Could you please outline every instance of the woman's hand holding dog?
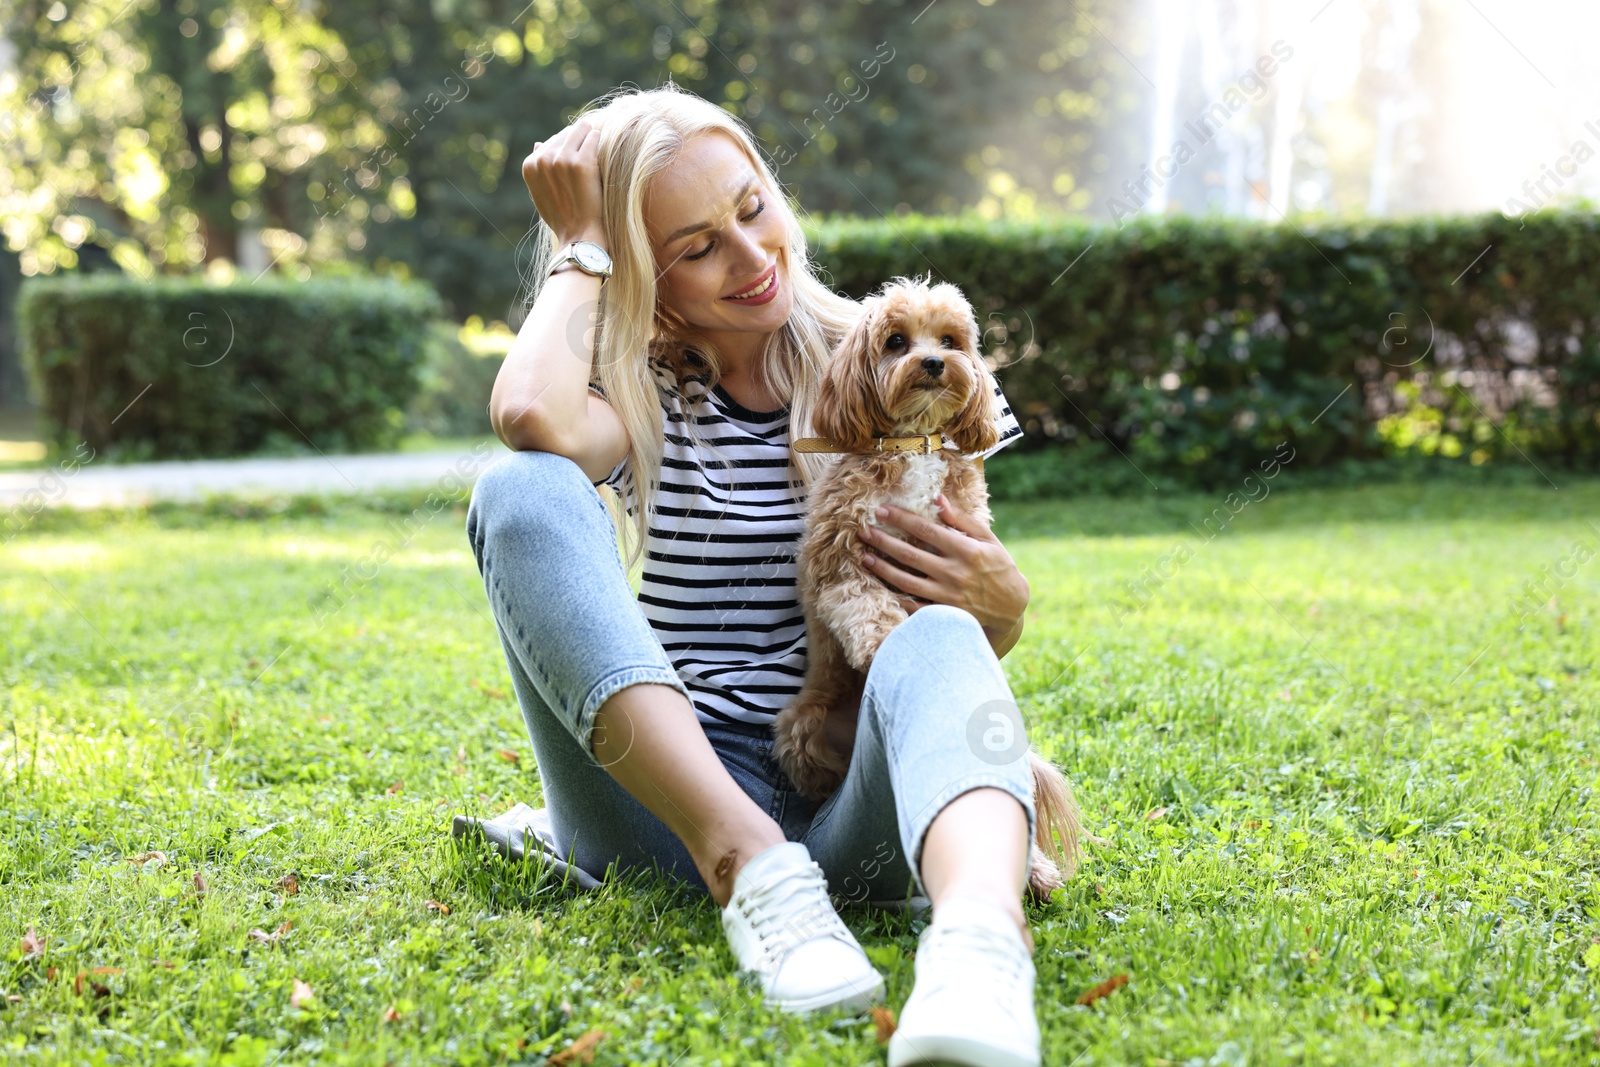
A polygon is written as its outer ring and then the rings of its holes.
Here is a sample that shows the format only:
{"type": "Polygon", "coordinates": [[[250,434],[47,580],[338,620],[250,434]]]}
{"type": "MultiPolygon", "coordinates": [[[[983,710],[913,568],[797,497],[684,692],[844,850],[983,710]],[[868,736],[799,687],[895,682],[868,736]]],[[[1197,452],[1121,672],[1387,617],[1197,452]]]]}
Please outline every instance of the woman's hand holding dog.
{"type": "Polygon", "coordinates": [[[939,550],[936,555],[867,525],[859,533],[867,548],[862,561],[865,568],[902,593],[900,600],[909,615],[929,602],[961,607],[977,618],[993,643],[1007,636],[1018,627],[1030,597],[1029,584],[1006,549],[992,532],[941,495],[938,500],[940,523],[890,505],[879,511],[878,519],[939,550]],[[928,577],[921,577],[896,564],[905,564],[928,577]]]}

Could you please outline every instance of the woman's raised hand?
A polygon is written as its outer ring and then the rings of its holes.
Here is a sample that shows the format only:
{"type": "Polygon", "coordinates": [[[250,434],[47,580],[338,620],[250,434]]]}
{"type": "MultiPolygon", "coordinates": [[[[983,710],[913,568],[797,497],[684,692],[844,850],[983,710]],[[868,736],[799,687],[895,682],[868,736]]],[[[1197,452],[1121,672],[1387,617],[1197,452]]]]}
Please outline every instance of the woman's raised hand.
{"type": "Polygon", "coordinates": [[[600,133],[598,125],[591,119],[580,117],[545,142],[537,142],[522,164],[522,173],[539,216],[556,235],[560,246],[577,239],[596,241],[606,248],[601,183],[597,154],[600,133]]]}

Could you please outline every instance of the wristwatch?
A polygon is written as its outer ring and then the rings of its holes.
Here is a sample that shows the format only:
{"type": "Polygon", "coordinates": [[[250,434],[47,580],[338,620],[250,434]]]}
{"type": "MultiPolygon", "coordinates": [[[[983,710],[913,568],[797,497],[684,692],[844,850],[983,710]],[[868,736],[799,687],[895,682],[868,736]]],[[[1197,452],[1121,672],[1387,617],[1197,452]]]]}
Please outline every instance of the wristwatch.
{"type": "Polygon", "coordinates": [[[568,244],[551,263],[550,270],[552,274],[569,261],[575,262],[580,270],[604,280],[609,278],[612,272],[612,259],[604,247],[592,241],[580,240],[568,244]]]}

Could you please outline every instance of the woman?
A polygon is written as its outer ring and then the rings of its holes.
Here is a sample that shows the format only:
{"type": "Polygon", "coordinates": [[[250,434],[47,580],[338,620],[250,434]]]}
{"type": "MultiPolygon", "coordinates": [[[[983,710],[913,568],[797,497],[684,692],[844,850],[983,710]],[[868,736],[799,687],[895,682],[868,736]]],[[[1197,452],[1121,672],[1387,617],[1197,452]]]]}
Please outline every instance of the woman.
{"type": "MultiPolygon", "coordinates": [[[[813,278],[802,231],[744,125],[722,109],[673,86],[614,94],[532,151],[522,170],[540,218],[530,309],[495,384],[489,411],[497,434],[513,451],[481,475],[466,522],[532,743],[555,836],[582,870],[657,868],[703,888],[716,900],[739,968],[759,977],[768,1004],[796,1012],[843,1007],[859,1011],[883,999],[883,982],[833,908],[828,889],[873,901],[925,893],[934,911],[916,957],[916,982],[888,1051],[890,1067],[916,1063],[1038,1064],[1031,938],[1021,906],[1035,817],[1027,759],[997,765],[968,747],[969,719],[1011,698],[998,660],[1019,638],[1029,588],[1002,544],[967,516],[947,508],[942,525],[897,512],[886,518],[941,551],[937,556],[880,536],[867,542],[881,557],[866,566],[904,594],[910,615],[881,645],[867,678],[848,778],[820,808],[793,789],[772,756],[771,722],[804,678],[804,627],[794,588],[794,553],[803,524],[805,489],[833,458],[789,452],[789,439],[807,436],[828,353],[861,310],[813,278]],[[628,569],[649,549],[637,601],[618,551],[618,529],[632,532],[628,569]],[[617,488],[623,499],[607,506],[596,485],[617,488]]],[[[1004,441],[1022,433],[996,385],[1004,441]]]]}

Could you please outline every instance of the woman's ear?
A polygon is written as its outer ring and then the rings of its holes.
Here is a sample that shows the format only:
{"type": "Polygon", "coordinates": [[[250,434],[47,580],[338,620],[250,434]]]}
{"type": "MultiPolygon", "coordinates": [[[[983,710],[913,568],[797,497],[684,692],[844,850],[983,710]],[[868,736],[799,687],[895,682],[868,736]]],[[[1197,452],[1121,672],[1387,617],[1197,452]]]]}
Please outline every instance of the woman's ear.
{"type": "Polygon", "coordinates": [[[999,432],[997,427],[998,409],[995,402],[993,381],[982,361],[976,360],[977,380],[971,396],[953,420],[949,434],[963,454],[983,453],[999,443],[999,432]]]}
{"type": "Polygon", "coordinates": [[[869,451],[878,428],[888,422],[879,400],[875,372],[880,301],[869,298],[859,319],[836,348],[822,378],[813,425],[818,434],[837,443],[839,447],[856,452],[869,451]]]}

